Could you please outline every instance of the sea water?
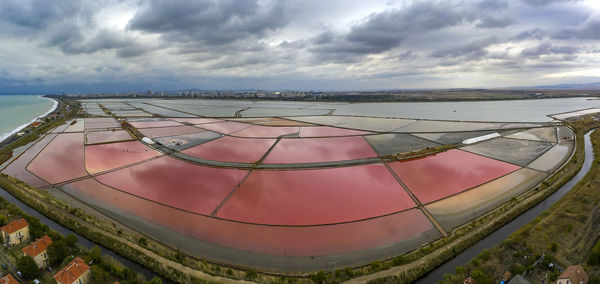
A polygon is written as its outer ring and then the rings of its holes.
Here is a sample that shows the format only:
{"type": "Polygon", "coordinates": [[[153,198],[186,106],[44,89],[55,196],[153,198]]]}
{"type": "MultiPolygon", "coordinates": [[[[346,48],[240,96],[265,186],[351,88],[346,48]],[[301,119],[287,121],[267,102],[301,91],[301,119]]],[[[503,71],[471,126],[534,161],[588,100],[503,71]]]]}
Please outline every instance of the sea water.
{"type": "Polygon", "coordinates": [[[0,141],[19,131],[40,117],[42,117],[53,111],[57,107],[57,102],[53,100],[34,95],[0,95],[0,141]]]}

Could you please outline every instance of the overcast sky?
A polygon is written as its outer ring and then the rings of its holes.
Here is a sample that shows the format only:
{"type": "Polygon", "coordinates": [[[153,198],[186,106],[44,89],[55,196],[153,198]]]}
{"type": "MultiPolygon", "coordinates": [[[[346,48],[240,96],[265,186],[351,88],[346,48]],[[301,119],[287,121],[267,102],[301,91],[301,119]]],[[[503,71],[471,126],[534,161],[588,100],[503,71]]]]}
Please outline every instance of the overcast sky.
{"type": "Polygon", "coordinates": [[[85,0],[75,1],[19,0],[0,0],[0,93],[21,92],[71,92],[186,89],[279,89],[328,90],[526,86],[566,83],[600,82],[600,0],[483,0],[479,1],[339,0],[214,1],[210,0],[121,1],[85,0]]]}

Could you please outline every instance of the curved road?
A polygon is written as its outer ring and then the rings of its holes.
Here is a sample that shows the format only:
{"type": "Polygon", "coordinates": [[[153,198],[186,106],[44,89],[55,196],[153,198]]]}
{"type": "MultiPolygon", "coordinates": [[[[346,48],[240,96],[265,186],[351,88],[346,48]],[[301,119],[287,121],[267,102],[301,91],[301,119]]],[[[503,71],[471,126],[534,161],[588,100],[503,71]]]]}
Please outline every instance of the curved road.
{"type": "Polygon", "coordinates": [[[443,279],[444,274],[450,273],[454,273],[456,267],[461,266],[467,263],[484,249],[489,249],[508,237],[514,232],[537,217],[541,213],[550,207],[571,190],[573,186],[579,182],[587,173],[591,168],[594,158],[593,149],[590,136],[593,130],[585,134],[584,139],[585,159],[581,170],[570,180],[557,191],[546,199],[508,223],[503,226],[485,238],[481,240],[455,257],[434,269],[415,283],[436,283],[443,279]]]}

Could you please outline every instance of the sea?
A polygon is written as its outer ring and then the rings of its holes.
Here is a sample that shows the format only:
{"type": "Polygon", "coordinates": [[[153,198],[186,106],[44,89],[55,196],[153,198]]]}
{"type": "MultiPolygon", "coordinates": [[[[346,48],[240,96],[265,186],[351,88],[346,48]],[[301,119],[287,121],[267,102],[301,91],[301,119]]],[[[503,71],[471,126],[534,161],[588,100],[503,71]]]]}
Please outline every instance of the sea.
{"type": "Polygon", "coordinates": [[[16,133],[40,117],[42,117],[52,112],[56,108],[58,104],[56,101],[36,95],[0,95],[0,142],[10,136],[16,133]]]}

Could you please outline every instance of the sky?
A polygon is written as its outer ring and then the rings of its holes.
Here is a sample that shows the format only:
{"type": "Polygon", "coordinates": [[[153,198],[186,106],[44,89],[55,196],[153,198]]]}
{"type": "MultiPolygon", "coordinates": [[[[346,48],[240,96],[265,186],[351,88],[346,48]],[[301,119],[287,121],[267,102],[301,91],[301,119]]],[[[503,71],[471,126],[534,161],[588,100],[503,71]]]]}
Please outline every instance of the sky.
{"type": "Polygon", "coordinates": [[[66,1],[26,0],[0,0],[0,93],[73,93],[189,89],[220,89],[371,90],[425,88],[491,88],[600,82],[600,0],[433,0],[429,1],[393,0],[273,0],[183,0],[129,1],[93,0],[66,1]]]}

